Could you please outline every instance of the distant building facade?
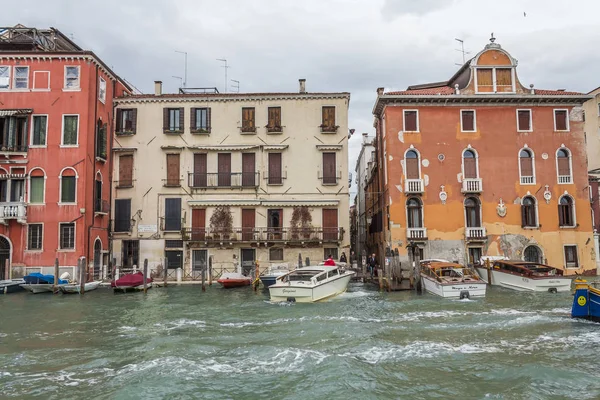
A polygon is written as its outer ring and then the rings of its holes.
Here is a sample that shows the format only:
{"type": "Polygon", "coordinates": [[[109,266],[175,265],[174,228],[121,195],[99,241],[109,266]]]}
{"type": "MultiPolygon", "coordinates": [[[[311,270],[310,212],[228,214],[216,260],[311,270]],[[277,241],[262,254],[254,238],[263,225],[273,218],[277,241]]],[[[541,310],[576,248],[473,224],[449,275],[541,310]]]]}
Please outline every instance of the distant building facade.
{"type": "Polygon", "coordinates": [[[381,256],[396,248],[403,259],[441,258],[471,264],[488,255],[543,262],[562,269],[569,275],[596,270],[592,221],[590,213],[582,104],[590,97],[581,93],[535,89],[521,85],[516,72],[517,61],[492,38],[490,43],[448,81],[410,87],[405,91],[385,93],[380,89],[374,110],[377,134],[375,145],[378,171],[372,179],[382,182],[368,191],[381,193],[373,201],[371,236],[381,256]]]}
{"type": "Polygon", "coordinates": [[[183,270],[183,279],[196,279],[210,261],[215,275],[240,268],[248,272],[257,260],[262,269],[274,264],[296,265],[300,253],[303,261],[319,262],[329,254],[339,258],[342,251],[348,252],[350,242],[348,185],[348,119],[349,93],[308,93],[301,79],[299,93],[198,93],[162,94],[162,83],[156,82],[155,94],[127,96],[117,100],[114,147],[113,218],[113,253],[117,266],[132,267],[148,259],[151,269],[156,271],[166,265],[171,277],[176,270],[183,270]]]}
{"type": "Polygon", "coordinates": [[[358,258],[359,263],[362,262],[362,257],[368,253],[367,244],[367,218],[366,193],[367,183],[369,179],[369,173],[374,162],[375,152],[372,142],[367,133],[363,133],[361,147],[356,163],[355,170],[356,175],[355,182],[357,184],[356,207],[356,218],[357,232],[356,245],[353,249],[358,258]]]}
{"type": "Polygon", "coordinates": [[[32,272],[50,272],[57,257],[62,270],[72,271],[82,255],[89,260],[89,274],[99,276],[102,265],[107,265],[109,248],[109,208],[111,172],[111,156],[110,149],[113,115],[113,98],[130,91],[129,87],[93,53],[82,49],[56,29],[37,29],[19,26],[0,29],[0,276],[6,276],[5,266],[8,259],[10,275],[16,277],[32,272]]]}
{"type": "Polygon", "coordinates": [[[598,87],[587,94],[593,97],[584,103],[585,123],[584,127],[586,142],[590,191],[590,198],[592,209],[596,261],[599,272],[600,270],[600,180],[600,87],[598,87]]]}

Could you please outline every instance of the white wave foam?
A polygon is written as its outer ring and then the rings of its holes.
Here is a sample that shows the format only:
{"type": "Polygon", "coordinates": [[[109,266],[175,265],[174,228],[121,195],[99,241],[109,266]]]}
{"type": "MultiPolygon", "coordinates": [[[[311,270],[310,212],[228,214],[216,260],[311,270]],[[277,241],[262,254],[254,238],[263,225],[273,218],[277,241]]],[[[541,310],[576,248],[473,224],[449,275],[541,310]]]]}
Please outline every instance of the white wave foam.
{"type": "Polygon", "coordinates": [[[331,299],[334,300],[338,298],[341,299],[348,299],[366,297],[373,296],[374,292],[371,292],[359,290],[357,291],[347,291],[331,299]]]}
{"type": "Polygon", "coordinates": [[[192,327],[202,329],[206,327],[206,322],[199,320],[192,320],[184,318],[181,319],[164,323],[157,323],[153,325],[168,331],[188,327],[192,327]]]}

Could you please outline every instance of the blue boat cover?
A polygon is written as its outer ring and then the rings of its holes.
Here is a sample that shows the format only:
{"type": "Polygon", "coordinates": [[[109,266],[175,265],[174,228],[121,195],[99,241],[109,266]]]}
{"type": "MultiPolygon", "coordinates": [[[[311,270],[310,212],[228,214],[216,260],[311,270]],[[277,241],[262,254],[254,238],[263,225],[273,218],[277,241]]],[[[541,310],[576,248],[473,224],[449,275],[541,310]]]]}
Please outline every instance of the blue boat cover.
{"type": "MultiPolygon", "coordinates": [[[[39,273],[33,273],[28,275],[23,278],[26,284],[54,284],[54,275],[49,275],[51,274],[46,275],[39,273]]],[[[59,279],[58,282],[60,284],[66,284],[69,282],[66,280],[59,279]]]]}

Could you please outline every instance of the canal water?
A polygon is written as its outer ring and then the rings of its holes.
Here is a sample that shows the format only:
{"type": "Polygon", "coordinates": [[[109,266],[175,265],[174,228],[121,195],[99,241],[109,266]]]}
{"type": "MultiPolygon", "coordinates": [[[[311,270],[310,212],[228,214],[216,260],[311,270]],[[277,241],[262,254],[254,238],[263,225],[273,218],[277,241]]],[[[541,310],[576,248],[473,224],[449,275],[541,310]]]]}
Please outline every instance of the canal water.
{"type": "Polygon", "coordinates": [[[0,297],[0,398],[87,399],[355,399],[428,398],[497,399],[600,398],[600,325],[570,319],[571,294],[525,294],[492,287],[485,299],[455,301],[407,292],[380,293],[373,286],[351,283],[348,292],[327,302],[315,304],[270,304],[266,291],[256,293],[247,288],[227,290],[212,285],[203,294],[198,286],[156,288],[147,293],[115,294],[108,290],[97,290],[84,296],[12,294],[0,297]]]}

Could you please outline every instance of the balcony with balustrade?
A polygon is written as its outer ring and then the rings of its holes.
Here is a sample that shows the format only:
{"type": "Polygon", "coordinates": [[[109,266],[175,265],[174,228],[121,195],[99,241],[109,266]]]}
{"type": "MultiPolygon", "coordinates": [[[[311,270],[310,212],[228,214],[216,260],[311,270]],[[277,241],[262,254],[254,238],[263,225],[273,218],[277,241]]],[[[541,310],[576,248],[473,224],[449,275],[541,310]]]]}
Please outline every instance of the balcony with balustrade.
{"type": "Polygon", "coordinates": [[[561,184],[572,184],[573,182],[572,176],[570,175],[559,175],[558,178],[558,183],[561,184]]]}
{"type": "Polygon", "coordinates": [[[260,172],[237,172],[233,173],[227,172],[225,173],[188,173],[188,186],[192,189],[213,189],[228,188],[251,189],[255,189],[259,187],[260,177],[260,172]]]}
{"type": "Polygon", "coordinates": [[[406,194],[419,194],[424,193],[424,184],[423,179],[406,179],[405,181],[404,190],[406,194]]]}
{"type": "Polygon", "coordinates": [[[7,225],[10,220],[15,220],[21,224],[27,224],[27,216],[26,212],[27,208],[27,204],[24,202],[2,202],[0,205],[0,224],[7,225]]]}
{"type": "Polygon", "coordinates": [[[482,186],[482,179],[480,178],[464,178],[462,182],[462,187],[461,192],[466,194],[469,193],[473,194],[474,193],[480,193],[483,191],[482,186]]]}
{"type": "Polygon", "coordinates": [[[407,240],[416,241],[422,241],[427,240],[427,228],[422,227],[420,228],[407,228],[407,240]]]}
{"type": "Polygon", "coordinates": [[[343,241],[344,229],[340,227],[326,228],[296,228],[284,227],[280,228],[266,227],[235,227],[228,231],[216,230],[206,227],[187,227],[182,230],[184,240],[191,242],[203,242],[208,245],[213,244],[219,245],[225,243],[277,243],[301,245],[305,244],[338,243],[343,241]]]}
{"type": "Polygon", "coordinates": [[[484,227],[466,227],[465,232],[465,239],[468,241],[482,241],[486,240],[487,236],[486,228],[484,227]]]}

